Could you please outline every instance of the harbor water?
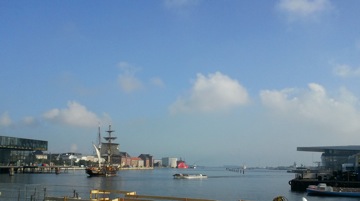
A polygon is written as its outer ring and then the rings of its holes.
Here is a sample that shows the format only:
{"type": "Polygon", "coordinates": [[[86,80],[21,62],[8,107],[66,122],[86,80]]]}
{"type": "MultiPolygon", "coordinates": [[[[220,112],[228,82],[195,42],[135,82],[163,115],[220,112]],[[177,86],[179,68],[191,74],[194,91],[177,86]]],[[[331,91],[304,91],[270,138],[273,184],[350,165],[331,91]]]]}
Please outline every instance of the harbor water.
{"type": "Polygon", "coordinates": [[[237,172],[228,171],[224,168],[199,168],[193,169],[174,169],[162,168],[150,170],[123,170],[119,171],[117,176],[113,177],[88,177],[83,170],[71,170],[57,174],[16,174],[12,177],[7,174],[0,174],[0,200],[42,200],[43,195],[54,196],[77,196],[88,200],[90,189],[135,191],[139,195],[152,195],[182,197],[198,198],[229,201],[248,200],[253,201],[270,201],[274,198],[281,195],[285,197],[290,201],[301,201],[304,196],[309,201],[333,201],[338,200],[343,201],[347,200],[351,201],[360,200],[360,198],[323,197],[309,196],[304,192],[295,192],[291,191],[288,181],[294,178],[294,174],[278,170],[254,169],[237,172]],[[176,173],[201,174],[205,174],[209,177],[205,179],[174,179],[172,175],[176,173]]]}

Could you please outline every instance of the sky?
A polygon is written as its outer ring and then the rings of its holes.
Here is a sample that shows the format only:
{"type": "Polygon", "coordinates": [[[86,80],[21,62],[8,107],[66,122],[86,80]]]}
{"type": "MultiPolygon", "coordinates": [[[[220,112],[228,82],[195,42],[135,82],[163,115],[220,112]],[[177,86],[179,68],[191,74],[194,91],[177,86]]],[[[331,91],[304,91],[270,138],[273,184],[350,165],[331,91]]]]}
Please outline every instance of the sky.
{"type": "Polygon", "coordinates": [[[48,153],[79,152],[85,155],[93,153],[92,143],[97,143],[98,125],[103,136],[110,123],[121,149],[134,157],[144,153],[153,155],[156,160],[165,157],[183,158],[189,164],[216,166],[226,165],[267,166],[291,165],[295,162],[299,165],[313,165],[320,160],[320,153],[298,152],[296,147],[358,145],[360,141],[360,60],[360,1],[304,0],[280,0],[258,1],[217,0],[91,1],[24,1],[1,0],[0,8],[0,135],[48,141],[48,153]]]}

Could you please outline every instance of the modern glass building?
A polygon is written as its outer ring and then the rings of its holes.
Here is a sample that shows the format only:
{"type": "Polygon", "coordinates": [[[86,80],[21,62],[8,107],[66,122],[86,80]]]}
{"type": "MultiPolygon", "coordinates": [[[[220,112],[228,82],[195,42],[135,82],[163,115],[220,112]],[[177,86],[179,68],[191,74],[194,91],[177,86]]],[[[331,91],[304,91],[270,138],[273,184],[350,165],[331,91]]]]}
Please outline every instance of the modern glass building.
{"type": "Polygon", "coordinates": [[[351,145],[347,146],[331,146],[309,147],[297,147],[297,151],[321,152],[322,152],[321,159],[321,167],[324,169],[332,170],[333,171],[342,170],[342,165],[345,164],[352,163],[355,169],[357,170],[360,165],[360,160],[359,156],[360,152],[360,146],[354,145],[351,145]]]}
{"type": "Polygon", "coordinates": [[[8,165],[12,164],[13,165],[21,165],[28,164],[32,161],[29,157],[33,151],[47,151],[48,149],[48,142],[46,141],[30,139],[11,137],[4,136],[0,136],[0,166],[8,165]]]}

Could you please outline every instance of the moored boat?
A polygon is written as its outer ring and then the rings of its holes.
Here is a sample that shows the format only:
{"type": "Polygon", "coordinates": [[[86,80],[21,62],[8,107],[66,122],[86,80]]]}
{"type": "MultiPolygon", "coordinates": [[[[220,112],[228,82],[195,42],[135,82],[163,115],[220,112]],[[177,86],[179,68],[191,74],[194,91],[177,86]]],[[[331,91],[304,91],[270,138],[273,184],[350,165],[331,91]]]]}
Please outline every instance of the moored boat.
{"type": "Polygon", "coordinates": [[[351,197],[360,197],[360,188],[354,188],[336,187],[328,186],[324,183],[320,183],[317,185],[310,185],[306,190],[309,195],[328,196],[332,196],[351,197]]]}
{"type": "Polygon", "coordinates": [[[181,169],[187,169],[189,167],[186,163],[185,161],[180,159],[181,160],[177,161],[177,165],[176,168],[181,169]]]}
{"type": "Polygon", "coordinates": [[[207,175],[201,174],[186,174],[178,173],[173,175],[174,179],[200,179],[207,178],[207,175]]]}
{"type": "Polygon", "coordinates": [[[112,166],[101,166],[99,167],[90,167],[86,168],[86,173],[90,176],[116,176],[117,172],[117,168],[112,166]]]}
{"type": "MultiPolygon", "coordinates": [[[[107,154],[107,159],[105,164],[101,164],[101,159],[100,148],[100,144],[98,148],[96,145],[93,145],[95,149],[98,159],[98,166],[94,166],[88,167],[85,169],[86,173],[90,176],[116,176],[118,167],[112,164],[111,157],[112,155],[110,146],[108,147],[107,154]]],[[[109,129],[110,130],[106,131],[108,134],[108,136],[103,138],[107,141],[107,142],[109,145],[111,144],[111,141],[116,139],[116,137],[112,137],[111,134],[111,133],[115,131],[111,130],[111,125],[109,125],[109,129]]],[[[99,129],[99,137],[100,135],[100,127],[99,129]]]]}

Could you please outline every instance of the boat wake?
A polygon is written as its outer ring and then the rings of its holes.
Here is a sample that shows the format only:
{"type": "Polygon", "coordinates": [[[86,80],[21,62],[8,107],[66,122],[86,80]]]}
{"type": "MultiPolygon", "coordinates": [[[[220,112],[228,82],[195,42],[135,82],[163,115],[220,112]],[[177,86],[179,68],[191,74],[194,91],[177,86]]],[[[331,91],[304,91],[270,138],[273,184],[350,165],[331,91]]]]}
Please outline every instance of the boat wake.
{"type": "Polygon", "coordinates": [[[244,176],[238,175],[233,175],[231,176],[208,176],[208,178],[231,178],[242,177],[244,176]]]}

